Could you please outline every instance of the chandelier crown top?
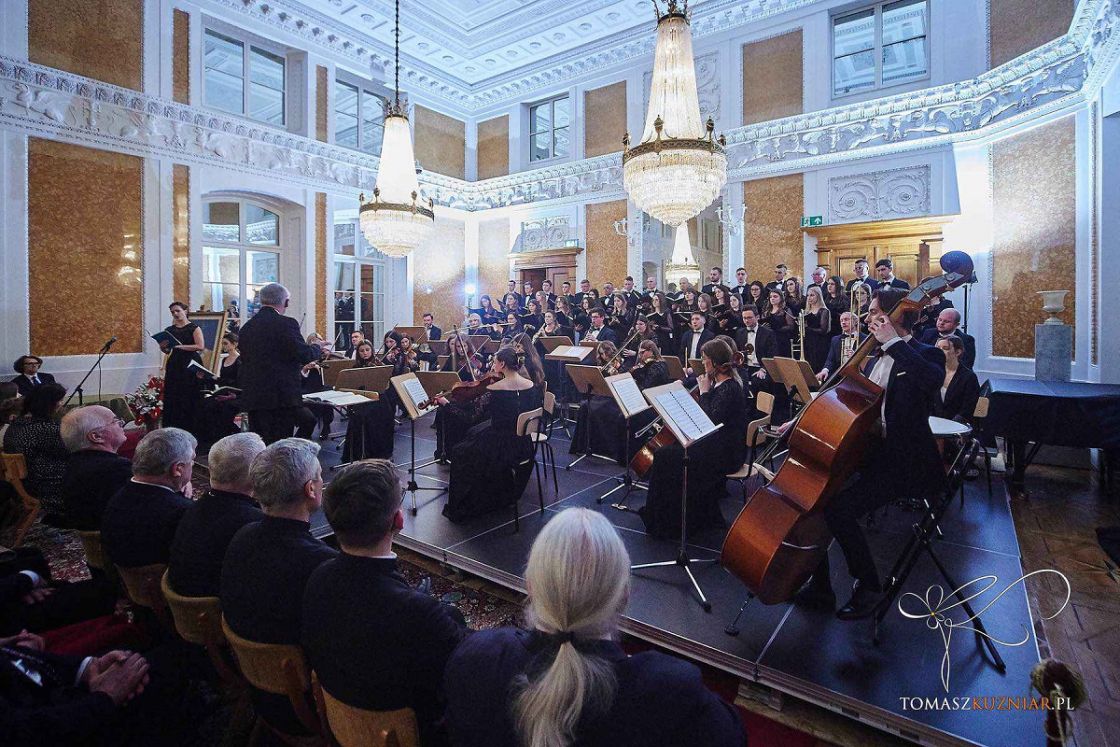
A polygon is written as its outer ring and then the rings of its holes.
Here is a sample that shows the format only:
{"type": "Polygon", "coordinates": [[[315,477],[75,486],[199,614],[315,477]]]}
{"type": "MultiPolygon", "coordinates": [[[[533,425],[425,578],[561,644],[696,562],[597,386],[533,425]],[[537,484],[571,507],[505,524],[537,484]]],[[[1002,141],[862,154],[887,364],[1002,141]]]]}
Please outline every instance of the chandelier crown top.
{"type": "Polygon", "coordinates": [[[688,6],[688,0],[668,0],[664,12],[661,9],[657,0],[652,0],[655,13],[655,17],[658,23],[671,18],[682,18],[686,23],[690,23],[691,17],[691,12],[688,6]]]}

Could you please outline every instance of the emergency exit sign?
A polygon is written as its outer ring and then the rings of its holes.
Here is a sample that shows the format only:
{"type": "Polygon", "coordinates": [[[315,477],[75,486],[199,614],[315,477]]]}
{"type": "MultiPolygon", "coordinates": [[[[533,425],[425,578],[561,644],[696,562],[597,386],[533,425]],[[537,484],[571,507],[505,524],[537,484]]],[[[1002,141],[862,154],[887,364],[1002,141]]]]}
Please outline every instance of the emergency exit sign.
{"type": "Polygon", "coordinates": [[[801,227],[811,227],[823,225],[823,216],[803,216],[801,220],[801,227]]]}

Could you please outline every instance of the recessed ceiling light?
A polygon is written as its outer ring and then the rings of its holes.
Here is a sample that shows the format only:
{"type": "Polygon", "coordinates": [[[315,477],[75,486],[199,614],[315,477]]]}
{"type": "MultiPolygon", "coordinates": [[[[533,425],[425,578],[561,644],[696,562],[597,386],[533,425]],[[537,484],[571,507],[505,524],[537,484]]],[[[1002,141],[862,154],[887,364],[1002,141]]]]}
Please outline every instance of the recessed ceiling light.
{"type": "Polygon", "coordinates": [[[579,29],[583,31],[588,31],[592,30],[593,26],[592,24],[585,22],[579,25],[579,29]]]}
{"type": "Polygon", "coordinates": [[[533,50],[538,50],[543,46],[538,42],[533,42],[528,46],[533,50]]]}
{"type": "Polygon", "coordinates": [[[455,59],[450,55],[445,55],[441,57],[444,62],[451,62],[455,59]]]}
{"type": "Polygon", "coordinates": [[[421,42],[417,45],[419,49],[425,50],[429,47],[428,43],[424,42],[421,42]]]}

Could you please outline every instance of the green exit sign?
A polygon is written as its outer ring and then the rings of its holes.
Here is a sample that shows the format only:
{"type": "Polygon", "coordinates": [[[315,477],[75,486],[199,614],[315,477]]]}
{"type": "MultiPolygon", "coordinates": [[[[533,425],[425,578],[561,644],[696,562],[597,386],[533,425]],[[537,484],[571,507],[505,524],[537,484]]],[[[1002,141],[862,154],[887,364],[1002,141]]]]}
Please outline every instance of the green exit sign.
{"type": "Polygon", "coordinates": [[[811,227],[823,225],[823,216],[803,216],[801,220],[801,227],[811,227]]]}

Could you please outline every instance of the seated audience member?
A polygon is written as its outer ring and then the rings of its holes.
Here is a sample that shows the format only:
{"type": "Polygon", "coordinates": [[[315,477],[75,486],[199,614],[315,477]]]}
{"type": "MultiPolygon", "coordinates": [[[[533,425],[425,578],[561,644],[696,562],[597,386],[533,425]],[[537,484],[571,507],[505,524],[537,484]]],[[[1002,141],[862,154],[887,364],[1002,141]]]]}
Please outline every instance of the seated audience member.
{"type": "Polygon", "coordinates": [[[937,339],[936,344],[945,354],[945,376],[942,387],[935,396],[931,415],[964,423],[971,422],[973,417],[980,392],[978,377],[962,360],[966,352],[964,341],[957,335],[937,339]]]}
{"type": "Polygon", "coordinates": [[[49,566],[40,550],[29,545],[6,551],[0,564],[0,635],[11,635],[25,629],[34,632],[46,631],[112,613],[117,600],[116,589],[101,578],[70,583],[56,583],[52,581],[49,566]]]}
{"type": "Polygon", "coordinates": [[[68,526],[80,530],[94,531],[100,529],[103,512],[111,497],[132,478],[132,462],[116,452],[125,443],[124,421],[107,408],[99,405],[76,408],[63,417],[60,429],[62,439],[70,454],[62,484],[61,491],[68,526]]]}
{"type": "MultiPolygon", "coordinates": [[[[337,552],[310,534],[310,517],[321,506],[323,489],[322,470],[317,457],[319,445],[302,439],[286,438],[272,443],[253,460],[250,470],[254,496],[265,514],[263,518],[242,528],[231,541],[223,562],[220,586],[221,605],[226,622],[237,635],[255,642],[298,645],[301,641],[303,598],[308,578],[321,563],[337,556],[337,552]]],[[[305,734],[287,698],[252,689],[252,700],[257,713],[272,727],[294,735],[305,734]]]]}
{"type": "Polygon", "coordinates": [[[66,395],[65,387],[53,382],[35,387],[22,401],[22,416],[11,423],[4,436],[3,452],[24,454],[27,466],[27,477],[25,484],[27,491],[40,500],[45,522],[57,525],[64,523],[61,487],[69,454],[61,438],[57,414],[66,395]]]}
{"type": "Polygon", "coordinates": [[[102,545],[112,562],[127,569],[168,562],[171,544],[178,524],[191,502],[188,497],[197,441],[191,434],[178,428],[162,428],[149,433],[138,443],[133,460],[133,478],[110,499],[104,511],[101,529],[102,545]]]}
{"type": "Polygon", "coordinates": [[[442,716],[438,695],[446,661],[466,631],[461,615],[429,595],[410,588],[397,569],[396,555],[392,551],[392,538],[403,526],[401,481],[392,463],[384,459],[353,463],[338,473],[324,492],[323,509],[340,545],[341,555],[320,565],[310,578],[303,599],[303,643],[323,688],[337,699],[356,707],[375,710],[411,708],[416,712],[424,745],[436,741],[436,724],[442,716]]]}
{"type": "Polygon", "coordinates": [[[266,447],[258,434],[246,432],[227,436],[216,442],[210,449],[207,462],[210,476],[210,489],[186,510],[178,526],[171,546],[169,568],[169,584],[174,591],[183,596],[218,596],[223,558],[233,537],[244,525],[260,520],[264,515],[251,497],[252,489],[249,472],[252,461],[266,447]]]}
{"type": "Polygon", "coordinates": [[[616,530],[603,515],[586,509],[566,509],[547,523],[532,545],[525,574],[529,595],[527,616],[531,631],[510,627],[477,632],[463,641],[450,659],[445,676],[448,730],[453,744],[498,746],[553,745],[615,746],[744,745],[747,737],[736,711],[704,686],[697,666],[656,651],[627,656],[617,641],[619,619],[629,597],[629,556],[616,530]]]}
{"type": "Polygon", "coordinates": [[[13,369],[17,375],[13,380],[16,385],[21,396],[26,397],[38,386],[55,382],[53,375],[40,371],[43,360],[37,356],[31,355],[24,355],[17,359],[13,365],[13,369]]]}

